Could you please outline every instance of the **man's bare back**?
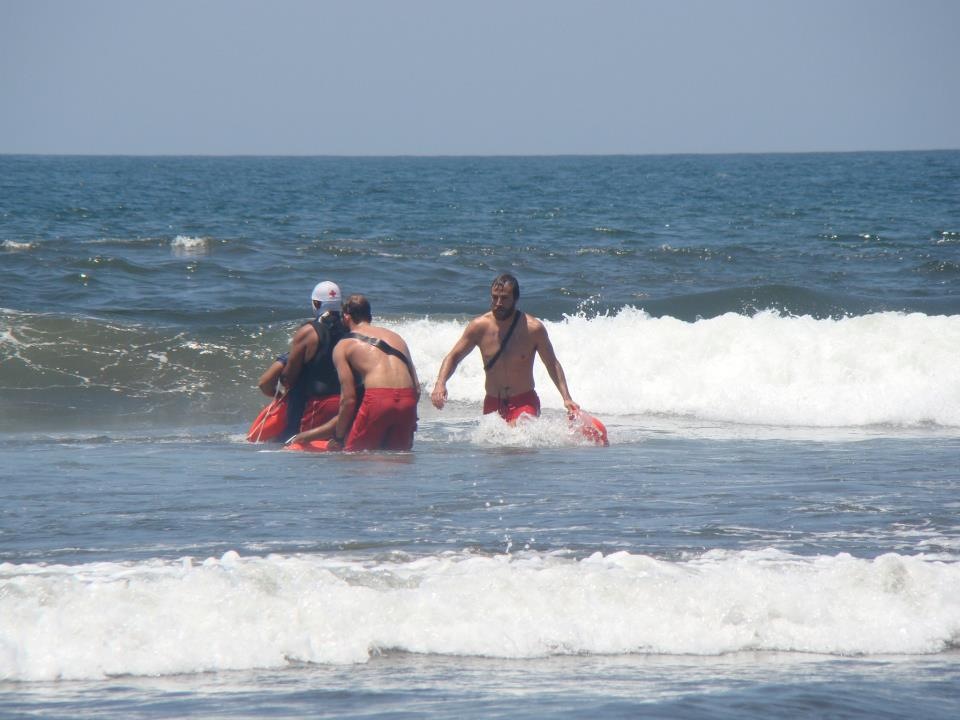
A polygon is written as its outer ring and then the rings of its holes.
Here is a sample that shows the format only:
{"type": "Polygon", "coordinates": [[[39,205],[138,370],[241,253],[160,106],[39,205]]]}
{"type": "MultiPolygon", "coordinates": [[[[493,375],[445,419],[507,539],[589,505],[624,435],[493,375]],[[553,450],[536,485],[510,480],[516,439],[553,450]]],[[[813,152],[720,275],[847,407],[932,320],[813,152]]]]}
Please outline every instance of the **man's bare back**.
{"type": "MultiPolygon", "coordinates": [[[[409,366],[399,358],[385,353],[367,342],[346,340],[341,342],[342,348],[338,345],[340,356],[346,360],[351,370],[356,371],[363,378],[364,386],[368,388],[417,388],[417,382],[411,365],[409,366]]],[[[385,328],[365,323],[352,325],[351,331],[358,334],[382,340],[408,357],[410,353],[406,343],[398,334],[385,328]]]]}
{"type": "Polygon", "coordinates": [[[364,295],[354,294],[344,303],[342,312],[344,324],[350,333],[339,342],[334,351],[333,359],[341,385],[340,403],[335,430],[327,445],[327,450],[408,450],[412,447],[417,421],[417,405],[419,398],[419,384],[408,346],[401,336],[391,330],[371,324],[372,315],[369,302],[364,295]],[[364,384],[363,399],[358,401],[357,380],[364,384]]]}

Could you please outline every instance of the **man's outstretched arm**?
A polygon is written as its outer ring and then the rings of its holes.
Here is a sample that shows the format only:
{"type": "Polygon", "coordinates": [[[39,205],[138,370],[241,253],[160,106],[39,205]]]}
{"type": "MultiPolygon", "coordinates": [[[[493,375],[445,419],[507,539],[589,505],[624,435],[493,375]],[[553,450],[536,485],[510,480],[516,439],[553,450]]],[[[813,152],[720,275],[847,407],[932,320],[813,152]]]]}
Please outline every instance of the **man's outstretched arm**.
{"type": "Polygon", "coordinates": [[[431,396],[432,404],[438,409],[443,409],[447,398],[446,382],[455,371],[461,361],[477,346],[475,321],[471,321],[460,338],[443,360],[431,396]]]}
{"type": "Polygon", "coordinates": [[[579,411],[580,407],[571,397],[567,384],[564,371],[557,357],[545,328],[541,325],[535,335],[537,346],[537,352],[547,371],[549,376],[559,392],[568,413],[574,413],[579,411]]]}

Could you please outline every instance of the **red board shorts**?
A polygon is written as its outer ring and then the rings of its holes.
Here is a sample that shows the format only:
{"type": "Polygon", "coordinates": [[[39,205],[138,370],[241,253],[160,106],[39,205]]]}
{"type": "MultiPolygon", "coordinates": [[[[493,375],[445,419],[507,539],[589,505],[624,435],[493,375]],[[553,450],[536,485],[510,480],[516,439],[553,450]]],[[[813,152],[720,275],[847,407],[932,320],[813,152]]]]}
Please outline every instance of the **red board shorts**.
{"type": "Polygon", "coordinates": [[[348,451],[377,450],[408,450],[412,448],[414,436],[417,426],[417,393],[411,388],[366,388],[363,398],[343,448],[348,451]]]}
{"type": "Polygon", "coordinates": [[[483,408],[483,414],[496,412],[508,422],[513,424],[523,413],[535,417],[540,416],[540,400],[534,389],[524,393],[506,398],[499,398],[488,394],[485,398],[483,408]]]}
{"type": "Polygon", "coordinates": [[[303,432],[319,426],[338,415],[340,399],[339,394],[321,396],[312,396],[307,401],[301,419],[299,431],[303,432]]]}

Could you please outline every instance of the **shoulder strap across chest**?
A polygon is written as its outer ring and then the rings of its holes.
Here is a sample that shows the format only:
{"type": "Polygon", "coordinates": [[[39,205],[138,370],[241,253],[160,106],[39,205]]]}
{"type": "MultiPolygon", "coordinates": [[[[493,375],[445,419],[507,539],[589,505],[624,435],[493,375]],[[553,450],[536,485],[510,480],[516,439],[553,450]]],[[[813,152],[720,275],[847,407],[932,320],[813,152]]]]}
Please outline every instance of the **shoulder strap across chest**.
{"type": "Polygon", "coordinates": [[[499,359],[512,335],[523,313],[519,310],[515,310],[514,318],[498,350],[484,366],[484,371],[489,371],[499,359]]]}

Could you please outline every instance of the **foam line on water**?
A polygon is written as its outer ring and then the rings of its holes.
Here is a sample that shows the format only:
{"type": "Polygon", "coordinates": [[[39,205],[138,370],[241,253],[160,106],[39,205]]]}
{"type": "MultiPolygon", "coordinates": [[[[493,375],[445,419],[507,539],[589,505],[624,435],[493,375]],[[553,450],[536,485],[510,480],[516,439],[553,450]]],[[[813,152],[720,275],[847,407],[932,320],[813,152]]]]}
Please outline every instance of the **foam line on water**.
{"type": "Polygon", "coordinates": [[[776,651],[866,655],[938,653],[957,646],[960,635],[960,563],[890,553],[870,560],[847,555],[803,557],[770,550],[743,552],[712,551],[679,563],[625,552],[574,559],[562,553],[480,556],[465,552],[383,560],[309,555],[241,557],[233,551],[198,563],[190,559],[72,566],[0,565],[0,680],[95,678],[120,674],[149,675],[284,666],[291,662],[340,664],[365,662],[373,653],[395,650],[440,655],[530,658],[561,654],[717,654],[744,651],[776,651]]]}

